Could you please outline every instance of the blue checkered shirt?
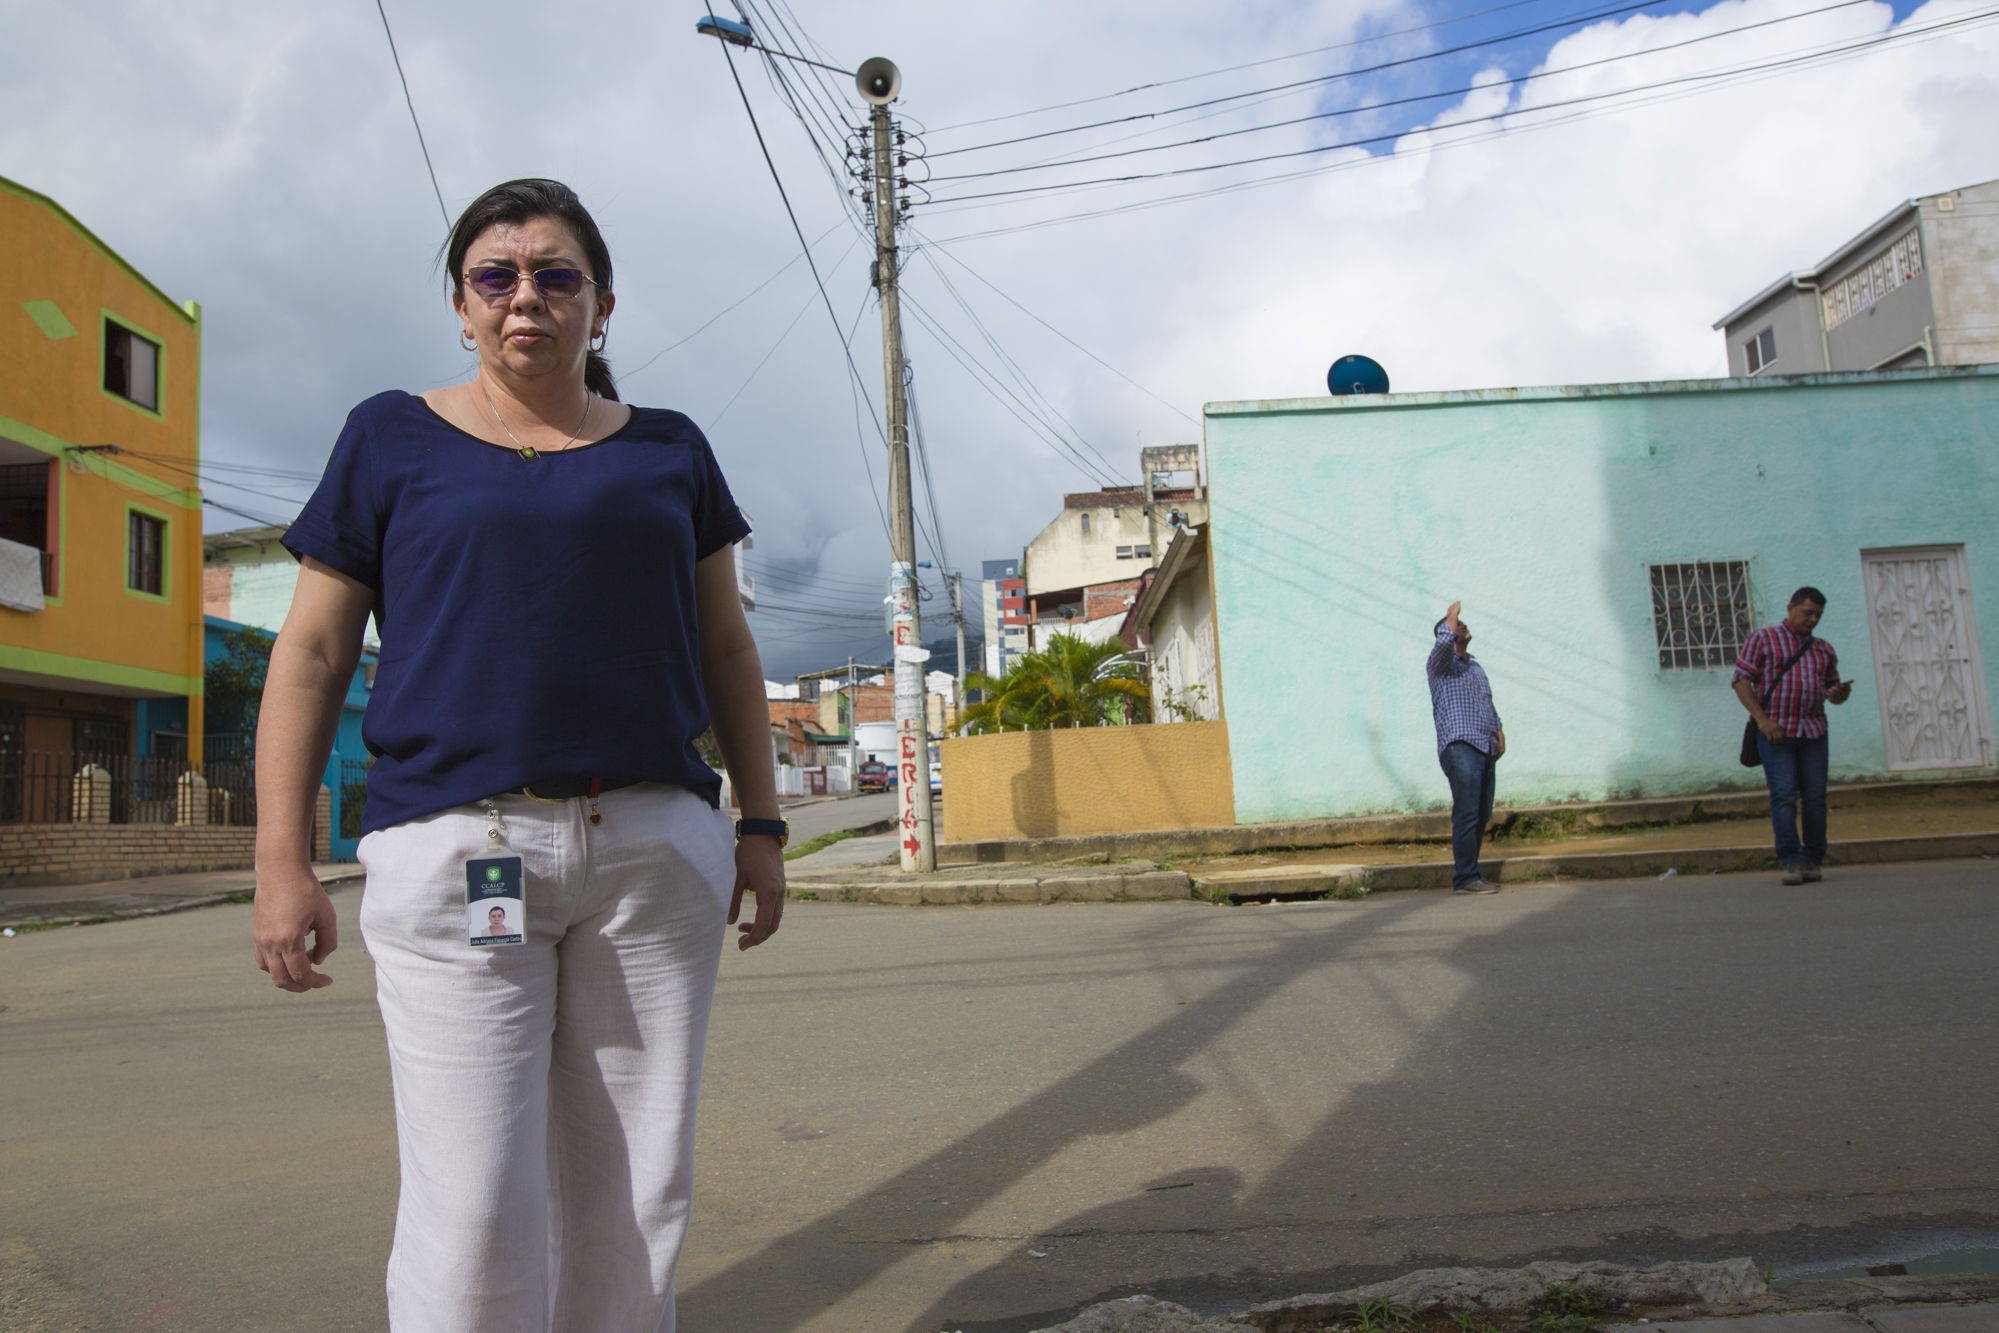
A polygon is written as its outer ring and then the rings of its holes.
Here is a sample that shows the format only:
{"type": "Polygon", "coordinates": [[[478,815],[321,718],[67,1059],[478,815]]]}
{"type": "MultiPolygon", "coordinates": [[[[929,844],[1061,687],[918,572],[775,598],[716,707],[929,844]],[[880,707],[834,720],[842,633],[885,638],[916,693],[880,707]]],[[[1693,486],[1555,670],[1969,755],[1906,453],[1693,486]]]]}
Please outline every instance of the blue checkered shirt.
{"type": "Polygon", "coordinates": [[[1452,743],[1463,740],[1488,755],[1496,753],[1498,733],[1504,728],[1493,704],[1489,683],[1481,665],[1468,656],[1460,658],[1454,649],[1454,636],[1447,623],[1436,629],[1436,641],[1427,663],[1439,755],[1452,743]]]}

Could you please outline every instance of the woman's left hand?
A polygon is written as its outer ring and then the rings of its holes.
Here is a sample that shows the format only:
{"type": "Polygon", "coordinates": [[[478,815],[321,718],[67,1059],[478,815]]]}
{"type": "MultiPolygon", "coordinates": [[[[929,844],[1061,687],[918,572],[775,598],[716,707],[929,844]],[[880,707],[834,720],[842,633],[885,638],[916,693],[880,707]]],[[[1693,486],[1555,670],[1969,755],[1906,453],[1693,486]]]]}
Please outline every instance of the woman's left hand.
{"type": "Polygon", "coordinates": [[[785,878],[782,851],[776,838],[751,834],[738,840],[735,851],[737,874],[728,917],[729,924],[737,924],[746,890],[754,896],[755,912],[753,920],[738,924],[738,949],[746,950],[768,940],[779,928],[785,897],[785,878]]]}

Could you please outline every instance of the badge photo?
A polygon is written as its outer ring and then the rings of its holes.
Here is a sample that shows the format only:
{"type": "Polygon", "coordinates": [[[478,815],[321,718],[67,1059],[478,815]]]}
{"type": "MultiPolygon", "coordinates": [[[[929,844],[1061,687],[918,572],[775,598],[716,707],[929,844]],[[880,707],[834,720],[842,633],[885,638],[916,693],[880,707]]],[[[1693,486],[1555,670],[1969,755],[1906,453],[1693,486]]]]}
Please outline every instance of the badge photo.
{"type": "Polygon", "coordinates": [[[523,863],[519,855],[470,859],[466,864],[466,906],[469,944],[475,948],[520,944],[524,941],[525,916],[523,863]]]}

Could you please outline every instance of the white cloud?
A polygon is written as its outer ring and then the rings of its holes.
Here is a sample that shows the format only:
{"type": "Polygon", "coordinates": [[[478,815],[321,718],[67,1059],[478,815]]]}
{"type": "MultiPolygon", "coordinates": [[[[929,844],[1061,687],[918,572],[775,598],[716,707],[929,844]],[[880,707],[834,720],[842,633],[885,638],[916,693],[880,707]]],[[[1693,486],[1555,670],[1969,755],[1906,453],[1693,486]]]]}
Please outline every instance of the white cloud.
{"type": "MultiPolygon", "coordinates": [[[[979,273],[1189,413],[1206,400],[1319,393],[1332,358],[1360,350],[1383,359],[1400,389],[1712,374],[1722,363],[1711,320],[1779,273],[1809,262],[1907,195],[1999,176],[1999,62],[1990,28],[1826,68],[1539,132],[1520,132],[1519,106],[1888,25],[1885,6],[1860,6],[1595,72],[1473,92],[1431,123],[1510,111],[1495,142],[1426,152],[1415,135],[1382,160],[1305,181],[953,247],[979,273]]],[[[211,457],[316,469],[350,404],[385,387],[426,388],[467,371],[431,262],[442,227],[373,6],[304,8],[220,4],[53,6],[0,0],[0,173],[53,195],[176,297],[203,301],[208,336],[203,415],[211,457]]],[[[634,368],[771,274],[798,250],[714,42],[692,32],[697,9],[615,2],[585,10],[509,3],[479,9],[404,0],[388,6],[448,206],[507,176],[550,173],[577,186],[612,238],[621,298],[611,346],[617,365],[634,368]]],[[[951,6],[830,0],[804,17],[841,62],[884,52],[905,68],[904,113],[934,127],[1344,40],[1426,19],[1405,0],[1341,7],[1300,3],[951,6]]],[[[758,532],[756,559],[784,570],[825,570],[861,644],[873,634],[885,546],[857,443],[846,372],[822,309],[811,309],[713,435],[758,532]]],[[[1015,553],[1084,477],[982,393],[912,319],[909,334],[951,555],[960,566],[1015,553]]],[[[1124,477],[1136,476],[1136,445],[1194,438],[1199,428],[1098,367],[942,260],[952,279],[1039,388],[1124,477]]],[[[630,397],[712,419],[813,291],[798,265],[708,331],[625,381],[630,397]]],[[[1556,68],[1806,8],[1808,0],[1731,0],[1701,13],[1603,23],[1558,43],[1542,63],[1556,68]]],[[[808,236],[838,222],[839,200],[758,67],[739,68],[808,236]]],[[[867,248],[839,232],[819,252],[869,394],[879,401],[878,318],[865,301],[867,248]]],[[[933,238],[1143,194],[1123,188],[1036,206],[918,211],[918,225],[933,238]]],[[[846,655],[848,646],[763,617],[773,676],[846,655]]],[[[1236,140],[1296,148],[1397,127],[1371,114],[1236,140]]],[[[905,275],[910,294],[991,361],[924,256],[905,275]]],[[[1197,96],[1322,68],[1306,59],[1178,88],[1197,96]]],[[[1121,106],[1112,102],[930,139],[934,147],[1121,106]]],[[[1298,97],[1199,124],[1218,128],[1307,109],[1298,97]]],[[[863,425],[876,490],[884,476],[874,425],[863,425]]],[[[765,601],[809,597],[763,581],[765,601]]],[[[1938,0],[1910,23],[1966,7],[1938,0]]],[[[1218,148],[1158,155],[1184,165],[1218,148]]],[[[1436,34],[1386,44],[1406,54],[1436,34]]]]}

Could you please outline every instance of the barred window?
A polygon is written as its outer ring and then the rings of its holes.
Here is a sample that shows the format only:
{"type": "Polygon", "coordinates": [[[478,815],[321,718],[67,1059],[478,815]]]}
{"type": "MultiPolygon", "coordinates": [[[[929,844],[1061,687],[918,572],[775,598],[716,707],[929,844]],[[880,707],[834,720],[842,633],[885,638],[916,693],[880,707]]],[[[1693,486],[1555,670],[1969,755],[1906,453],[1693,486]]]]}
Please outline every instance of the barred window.
{"type": "Polygon", "coordinates": [[[1699,670],[1732,667],[1755,626],[1749,561],[1712,561],[1649,566],[1660,670],[1699,670]]]}

